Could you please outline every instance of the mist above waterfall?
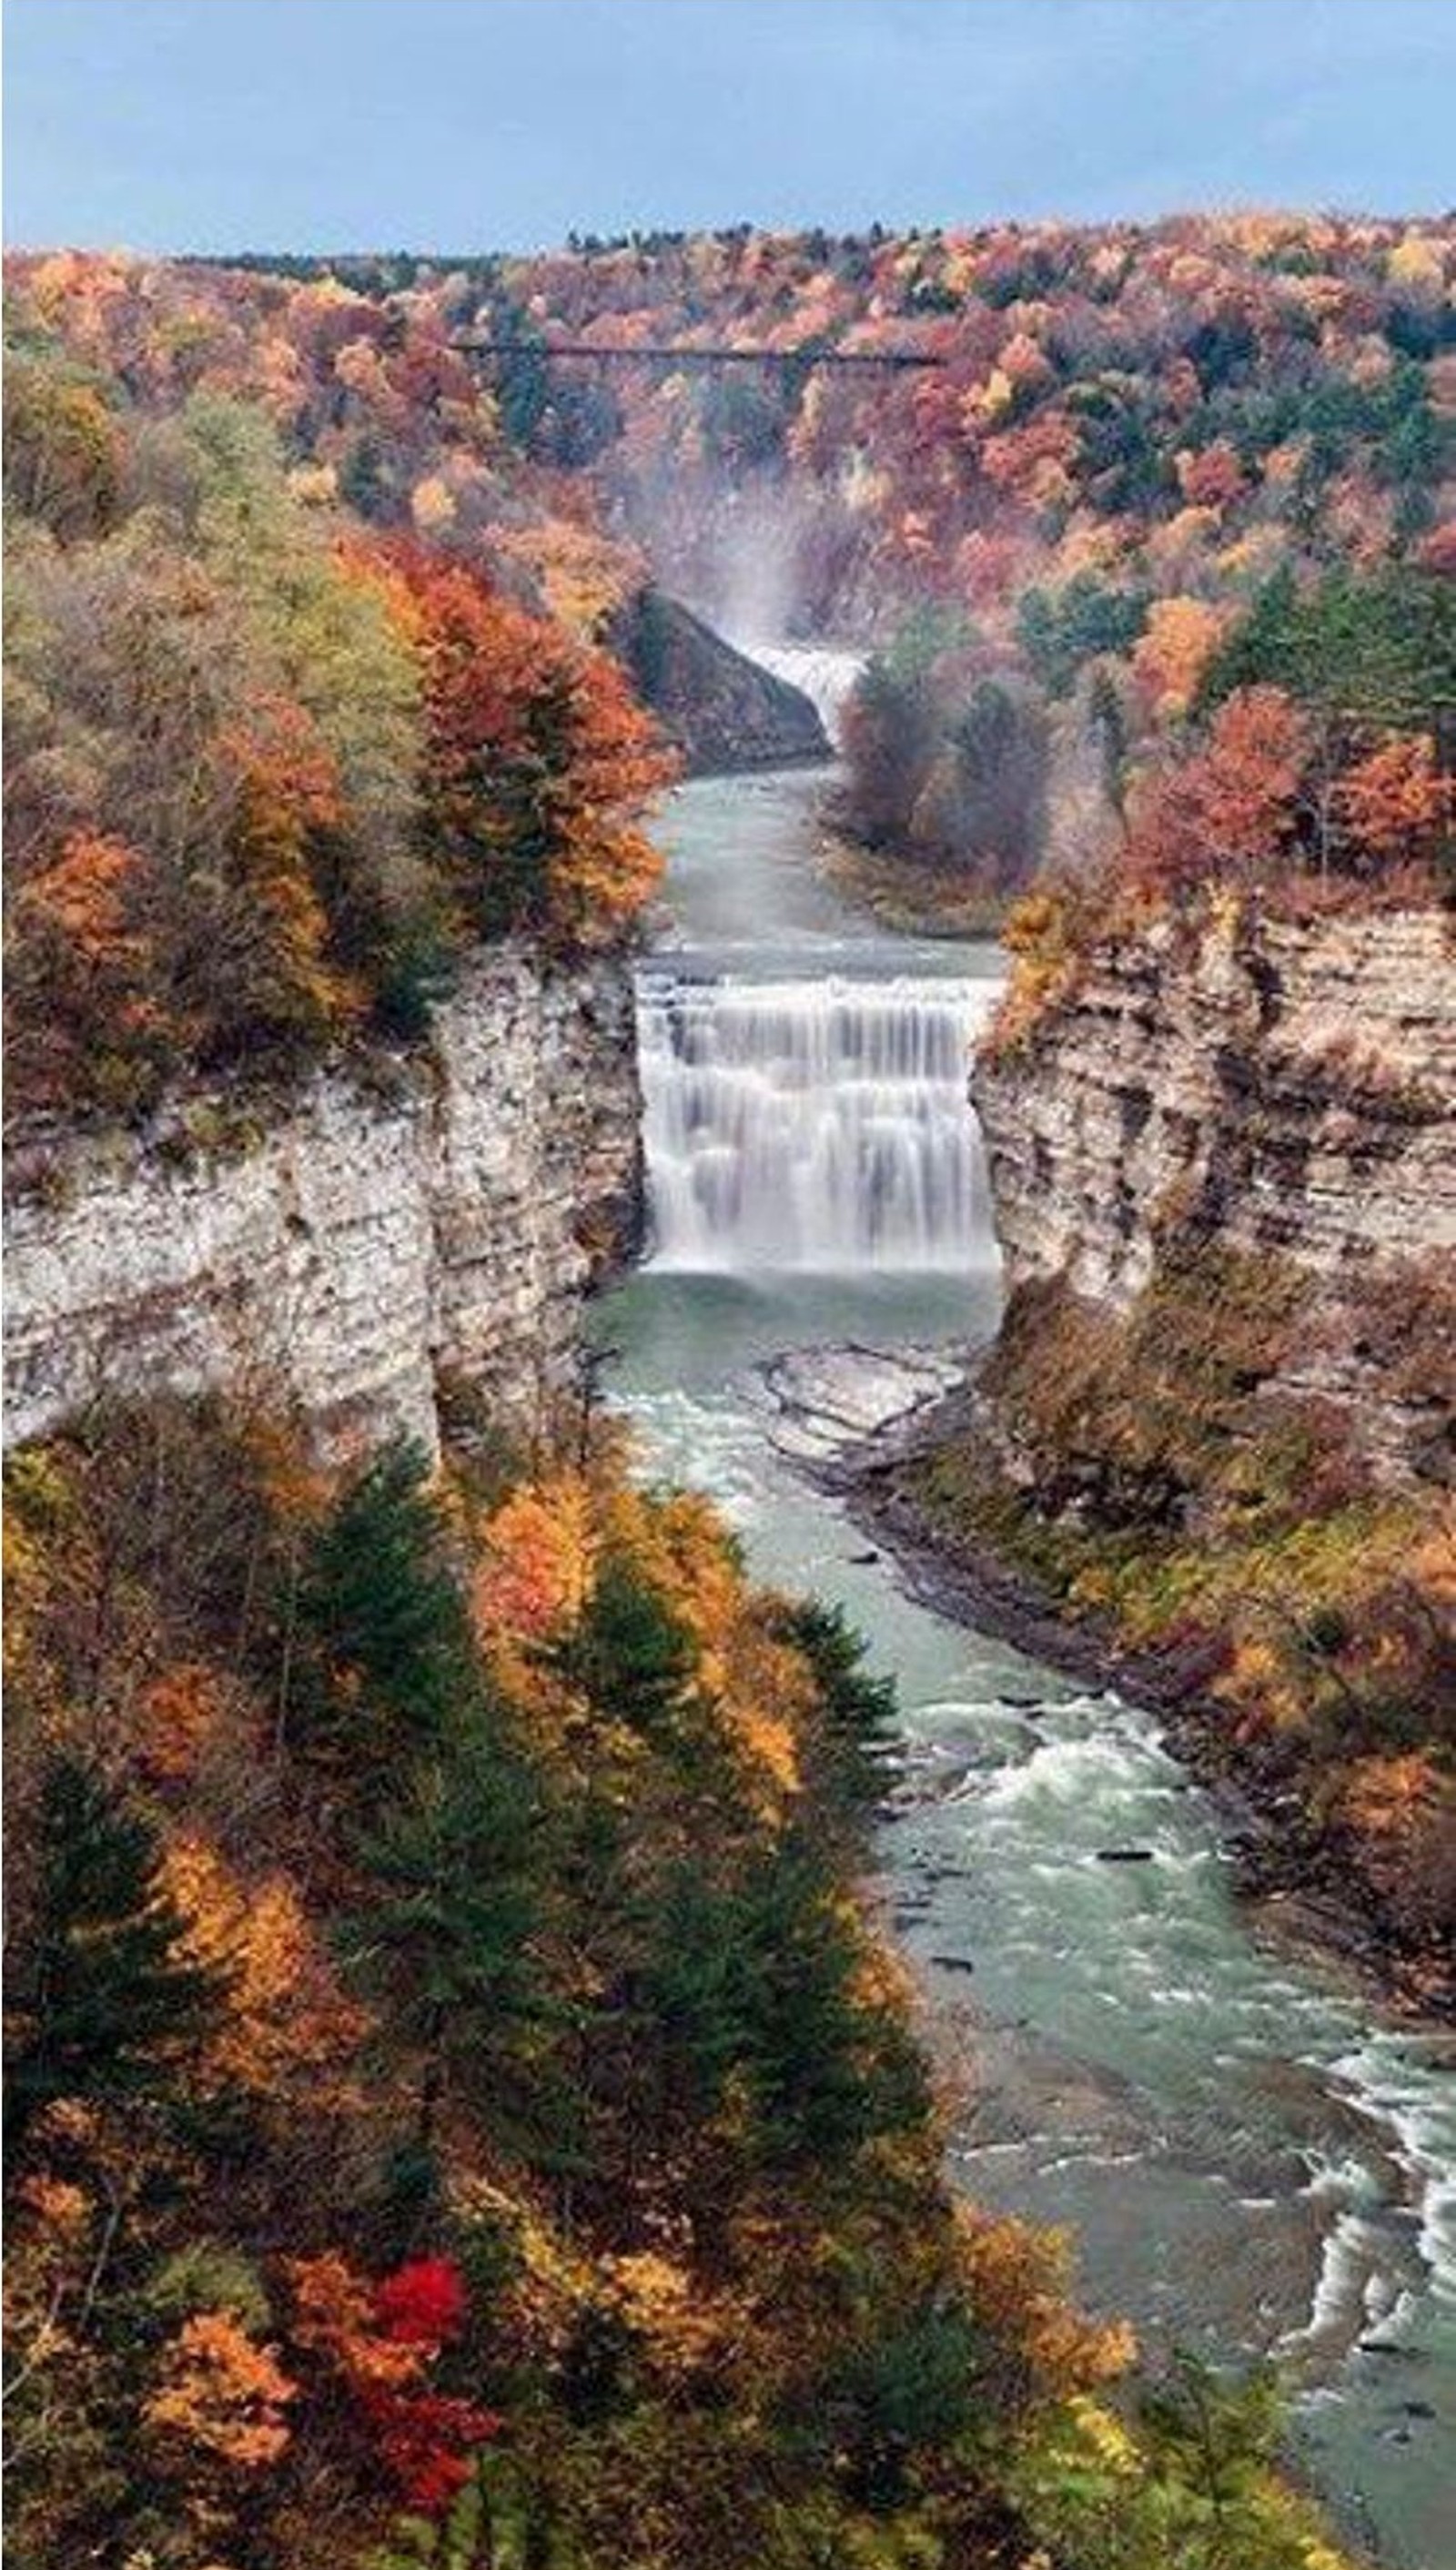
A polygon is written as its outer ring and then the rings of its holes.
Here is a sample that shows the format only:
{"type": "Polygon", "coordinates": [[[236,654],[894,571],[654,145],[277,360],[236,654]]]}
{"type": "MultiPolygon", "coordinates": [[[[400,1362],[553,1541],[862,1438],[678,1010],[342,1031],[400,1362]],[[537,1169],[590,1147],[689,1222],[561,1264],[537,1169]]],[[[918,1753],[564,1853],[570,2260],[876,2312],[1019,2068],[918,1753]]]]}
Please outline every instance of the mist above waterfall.
{"type": "Polygon", "coordinates": [[[811,1268],[822,1272],[964,1270],[995,1259],[978,1138],[965,1089],[973,1034],[993,1000],[987,985],[953,980],[694,982],[644,975],[639,994],[639,1038],[655,1264],[716,1272],[811,1268]]]}
{"type": "Polygon", "coordinates": [[[758,657],[757,644],[815,646],[829,640],[851,647],[872,631],[884,598],[867,599],[859,573],[865,528],[838,488],[761,471],[701,462],[692,467],[660,459],[635,467],[624,499],[627,521],[652,563],[657,582],[739,647],[758,657]]]}

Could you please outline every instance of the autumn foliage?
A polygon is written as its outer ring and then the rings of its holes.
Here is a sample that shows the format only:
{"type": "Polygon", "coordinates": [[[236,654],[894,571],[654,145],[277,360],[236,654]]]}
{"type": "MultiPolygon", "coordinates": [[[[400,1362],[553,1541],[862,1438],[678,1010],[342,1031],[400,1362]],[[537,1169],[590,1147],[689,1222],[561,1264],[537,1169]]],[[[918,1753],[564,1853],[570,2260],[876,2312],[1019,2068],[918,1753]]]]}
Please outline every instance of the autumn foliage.
{"type": "Polygon", "coordinates": [[[394,559],[422,671],[427,750],[424,822],[434,859],[477,934],[525,925],[565,944],[607,942],[627,928],[659,880],[660,860],[637,822],[674,770],[617,666],[549,622],[491,593],[469,570],[410,551],[394,559]]]}
{"type": "MultiPolygon", "coordinates": [[[[854,1889],[890,1704],[838,1617],[749,1588],[729,1537],[704,1500],[634,1486],[610,1437],[526,1476],[462,1455],[431,1485],[408,1449],[331,1480],[294,1451],[283,1423],[166,1404],[92,1420],[11,1464],[12,1909],[9,2300],[18,2375],[16,2533],[48,2563],[157,2553],[180,2570],[497,2556],[529,2542],[588,2569],[697,2561],[793,2570],[820,2539],[863,2559],[971,2560],[993,2532],[1035,2557],[1042,2500],[1012,2498],[1133,2358],[1129,2336],[1070,2310],[1054,2243],[953,2208],[940,2172],[940,2122],[906,2017],[906,1986],[854,1889]]],[[[1161,2533],[1136,2570],[1197,2563],[1198,2500],[1120,2428],[1120,2462],[1096,2506],[1148,2505],[1161,2533]]]]}
{"type": "MultiPolygon", "coordinates": [[[[887,233],[652,233],[529,257],[164,262],[70,253],[9,261],[17,340],[7,389],[11,488],[23,518],[65,551],[112,546],[135,519],[197,512],[187,424],[244,407],[277,441],[296,549],[343,542],[380,609],[378,548],[416,545],[439,570],[483,579],[498,626],[508,605],[588,649],[653,565],[666,585],[731,618],[745,566],[769,564],[790,626],[895,653],[904,624],[933,611],[941,640],[913,686],[867,712],[851,745],[850,828],[1002,898],[1050,866],[1115,858],[1130,771],[1178,753],[1231,633],[1273,582],[1316,585],[1331,563],[1373,580],[1397,564],[1446,580],[1456,376],[1445,319],[1454,268],[1450,222],[1237,214],[1081,228],[1051,222],[887,233]],[[935,366],[877,375],[814,365],[604,372],[551,353],[567,341],[622,351],[667,341],[816,354],[924,353],[935,366]],[[1015,738],[963,737],[988,679],[1016,705],[1015,738]],[[514,342],[511,362],[474,368],[456,339],[473,330],[514,342]]],[[[560,834],[519,767],[473,818],[468,902],[516,903],[563,938],[613,934],[651,878],[636,828],[642,743],[626,740],[611,673],[588,657],[553,707],[540,687],[515,712],[585,760],[600,735],[607,805],[583,771],[560,834]]],[[[341,844],[309,861],[336,935],[270,1044],[310,1045],[309,1009],[346,1010],[357,985],[413,1024],[438,976],[439,901],[401,902],[400,852],[417,837],[418,792],[380,880],[371,862],[344,902],[338,864],[359,835],[379,853],[344,776],[341,844]]],[[[346,657],[370,739],[424,779],[417,669],[382,685],[375,640],[346,657]]],[[[1444,773],[1450,746],[1427,708],[1408,707],[1395,729],[1424,731],[1444,773]]],[[[73,782],[74,727],[43,793],[73,782]]],[[[310,614],[304,651],[315,655],[336,623],[310,614]]],[[[125,809],[102,826],[153,853],[125,809]]],[[[498,723],[501,708],[463,707],[449,721],[498,723]]],[[[276,642],[278,619],[256,579],[251,598],[276,642]]],[[[185,1053],[197,1040],[186,1022],[160,1039],[185,1053]]],[[[213,558],[222,512],[204,497],[213,558]]],[[[317,720],[317,688],[293,689],[317,720]]]]}
{"type": "Polygon", "coordinates": [[[1187,890],[1229,875],[1256,882],[1267,877],[1292,845],[1296,824],[1296,803],[1309,743],[1298,708],[1276,687],[1252,687],[1235,692],[1219,709],[1205,741],[1186,756],[1152,771],[1133,800],[1128,861],[1134,879],[1187,890]]]}
{"type": "Polygon", "coordinates": [[[559,623],[520,550],[461,545],[454,514],[414,508],[409,541],[362,524],[329,478],[286,469],[263,385],[248,372],[225,395],[133,369],[125,386],[93,339],[88,295],[103,273],[82,262],[35,293],[47,334],[22,332],[8,486],[12,507],[6,797],[12,1115],[43,1109],[138,1115],[181,1080],[296,1073],[336,1046],[425,1034],[430,1002],[479,942],[522,933],[563,952],[629,937],[657,873],[641,818],[673,770],[619,671],[595,645],[574,598],[572,623],[559,623]]]}
{"type": "Polygon", "coordinates": [[[1339,820],[1348,839],[1374,866],[1416,865],[1435,856],[1456,831],[1456,784],[1438,765],[1434,742],[1428,734],[1389,735],[1354,758],[1340,777],[1335,792],[1339,820]]]}

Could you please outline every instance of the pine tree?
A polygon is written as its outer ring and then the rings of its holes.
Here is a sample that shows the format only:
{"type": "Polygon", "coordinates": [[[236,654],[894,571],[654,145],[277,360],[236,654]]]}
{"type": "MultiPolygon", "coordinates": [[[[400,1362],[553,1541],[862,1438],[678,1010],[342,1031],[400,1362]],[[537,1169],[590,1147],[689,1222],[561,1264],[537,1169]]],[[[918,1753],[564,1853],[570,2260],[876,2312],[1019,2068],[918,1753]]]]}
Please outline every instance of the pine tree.
{"type": "Polygon", "coordinates": [[[686,1696],[696,1656],[690,1635],[656,1588],[629,1563],[608,1557],[600,1566],[592,1594],[574,1632],[545,1655],[568,1681],[580,1688],[597,1711],[647,1734],[660,1732],[686,1696]]]}
{"type": "Polygon", "coordinates": [[[321,1735],[347,1738],[377,1754],[385,1771],[401,1754],[425,1748],[464,1731],[482,1700],[483,1684],[462,1595],[448,1557],[445,1527],[425,1486],[428,1461],[418,1445],[400,1440],[385,1448],[346,1489],[314,1545],[299,1587],[298,1616],[313,1645],[298,1690],[305,1726],[321,1735]]]}
{"type": "Polygon", "coordinates": [[[508,1746],[486,1732],[419,1774],[406,1801],[365,1845],[360,1854],[377,1893],[369,1912],[347,1930],[345,1944],[363,1982],[388,1997],[392,2022],[420,2055],[417,2142],[429,2151],[440,2106],[451,2086],[465,2083],[486,2112],[517,2130],[535,2080],[524,2075],[545,2016],[541,1968],[530,1947],[539,1912],[534,1848],[539,1816],[529,1779],[508,1746]]]}
{"type": "Polygon", "coordinates": [[[705,2120],[716,2112],[731,2081],[751,2108],[748,2154],[762,2166],[780,2168],[811,2161],[831,2169],[879,2134],[919,2126],[927,2111],[926,2089],[914,2049],[894,2018],[859,1993],[863,1950],[838,1899],[821,1850],[792,1831],[734,1884],[720,1889],[684,1868],[666,1889],[656,1951],[647,1971],[647,2014],[667,2035],[664,2089],[705,2120]]]}
{"type": "Polygon", "coordinates": [[[46,1781],[41,1803],[39,1912],[29,1981],[18,2012],[24,2029],[8,2066],[7,2170],[14,2166],[34,2116],[59,2098],[116,2100],[167,2091],[221,1996],[226,1976],[182,1958],[179,1941],[185,1925],[160,1886],[157,1843],[153,1831],[92,1768],[68,1757],[57,1762],[46,1781]]]}
{"type": "Polygon", "coordinates": [[[888,2018],[863,2001],[857,1987],[862,1957],[858,1939],[837,1899],[818,1852],[792,1832],[750,1875],[741,1893],[733,1933],[742,1946],[746,1968],[744,2065],[757,2128],[757,2155],[770,2167],[812,2162],[829,2168],[851,2156],[872,2137],[923,2119],[925,2096],[913,2050],[888,2018]]]}
{"type": "Polygon", "coordinates": [[[896,1698],[893,1679],[871,1675],[864,1666],[866,1646],[841,1609],[810,1598],[788,1606],[781,1619],[782,1635],[808,1658],[820,1697],[819,1760],[824,1787],[835,1803],[853,1815],[873,1804],[883,1787],[886,1762],[890,1754],[896,1698]]]}

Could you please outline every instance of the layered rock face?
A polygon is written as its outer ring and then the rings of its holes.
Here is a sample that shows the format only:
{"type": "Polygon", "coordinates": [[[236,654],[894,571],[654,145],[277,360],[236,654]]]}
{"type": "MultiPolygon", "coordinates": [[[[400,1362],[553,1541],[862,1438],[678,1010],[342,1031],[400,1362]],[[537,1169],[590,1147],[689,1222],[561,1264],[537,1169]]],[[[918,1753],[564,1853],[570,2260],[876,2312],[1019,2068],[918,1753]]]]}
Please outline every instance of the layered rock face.
{"type": "Polygon", "coordinates": [[[251,1140],[196,1148],[197,1100],[174,1131],[121,1140],[74,1137],[21,1161],[7,1216],[6,1436],[11,1443],[45,1431],[101,1393],[217,1388],[296,1403],[327,1453],[403,1431],[435,1448],[439,1383],[453,1373],[480,1387],[498,1416],[526,1425],[575,1382],[580,1363],[580,1304],[595,1277],[633,1248],[640,1207],[640,1132],[630,971],[617,961],[562,972],[509,948],[477,962],[455,996],[438,1010],[429,1053],[372,1065],[367,1086],[356,1073],[325,1073],[251,1140]]]}
{"type": "Polygon", "coordinates": [[[1167,925],[1095,957],[1070,997],[1051,1009],[1024,1046],[980,1060],[972,1083],[988,1150],[999,1230],[1011,1285],[1058,1276],[1080,1295],[1126,1307],[1152,1278],[1161,1237],[1193,1224],[1239,1251],[1273,1251],[1334,1277],[1386,1258],[1419,1258],[1456,1248],[1456,974],[1440,914],[1428,909],[1299,926],[1274,920],[1212,927],[1192,955],[1167,925]]]}

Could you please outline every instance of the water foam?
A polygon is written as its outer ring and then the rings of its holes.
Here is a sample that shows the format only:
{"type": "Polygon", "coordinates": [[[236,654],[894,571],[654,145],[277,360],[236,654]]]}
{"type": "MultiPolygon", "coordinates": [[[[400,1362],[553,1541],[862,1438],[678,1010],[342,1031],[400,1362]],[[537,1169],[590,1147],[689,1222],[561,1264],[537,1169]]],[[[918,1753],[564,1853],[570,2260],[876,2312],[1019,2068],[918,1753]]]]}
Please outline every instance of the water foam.
{"type": "Polygon", "coordinates": [[[747,639],[739,640],[736,646],[763,667],[800,690],[815,705],[830,741],[837,747],[840,741],[843,712],[848,697],[865,664],[860,652],[826,645],[798,645],[747,639]]]}
{"type": "Polygon", "coordinates": [[[986,984],[935,979],[697,982],[646,973],[639,990],[639,1044],[655,1263],[663,1267],[721,1273],[770,1269],[920,1273],[990,1265],[995,1253],[979,1140],[966,1088],[972,1038],[993,1001],[986,984]]]}

